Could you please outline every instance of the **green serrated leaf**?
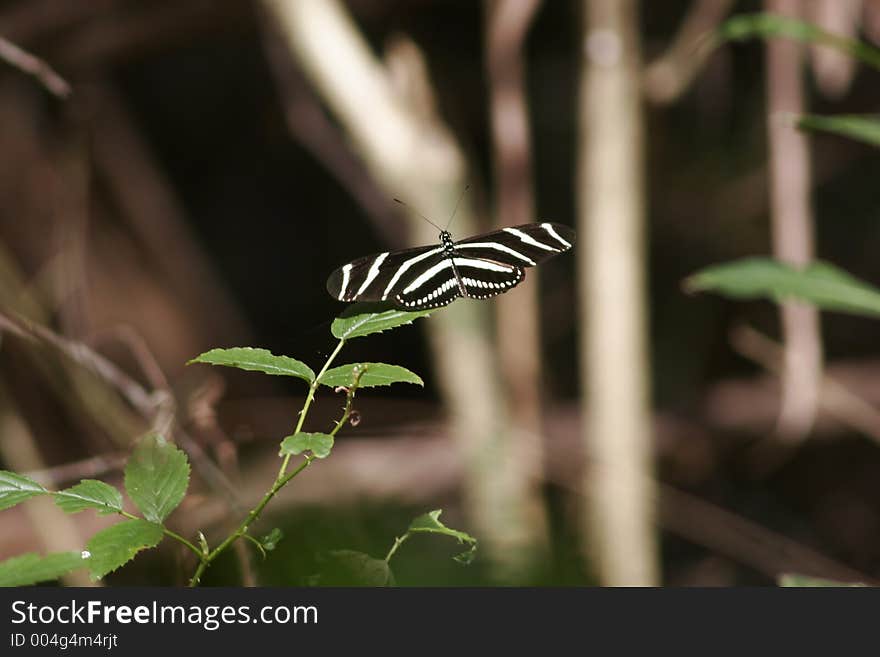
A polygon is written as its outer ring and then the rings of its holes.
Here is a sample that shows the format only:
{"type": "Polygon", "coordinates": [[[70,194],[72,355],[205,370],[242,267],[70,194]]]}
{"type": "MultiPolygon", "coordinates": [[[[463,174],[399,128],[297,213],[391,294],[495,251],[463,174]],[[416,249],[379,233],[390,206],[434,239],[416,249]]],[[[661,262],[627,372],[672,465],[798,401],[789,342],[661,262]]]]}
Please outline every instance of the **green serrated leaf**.
{"type": "Polygon", "coordinates": [[[334,438],[328,434],[322,433],[314,433],[301,432],[285,437],[281,443],[280,450],[280,455],[296,455],[306,451],[311,451],[314,456],[322,459],[327,457],[330,453],[334,444],[334,438]]]}
{"type": "Polygon", "coordinates": [[[477,539],[464,532],[448,528],[440,522],[439,518],[442,513],[442,509],[437,509],[421,515],[412,521],[408,529],[409,532],[427,532],[443,534],[457,539],[460,543],[475,543],[477,539]]]}
{"type": "Polygon", "coordinates": [[[798,127],[806,130],[821,131],[851,138],[880,148],[880,115],[867,116],[849,115],[824,116],[814,115],[806,115],[799,118],[797,122],[798,127]]]}
{"type": "Polygon", "coordinates": [[[464,532],[452,529],[444,525],[439,519],[442,513],[442,509],[436,509],[415,518],[411,523],[408,529],[409,533],[423,532],[440,534],[452,537],[458,540],[460,543],[469,545],[468,549],[452,558],[457,561],[464,564],[470,564],[473,560],[475,556],[478,544],[478,540],[464,532]]]}
{"type": "Polygon", "coordinates": [[[70,488],[52,494],[57,506],[67,513],[74,513],[88,509],[96,509],[100,515],[105,515],[122,511],[123,507],[122,494],[115,488],[101,481],[86,479],[70,488]]]}
{"type": "Polygon", "coordinates": [[[335,319],[331,326],[331,331],[334,337],[347,340],[389,330],[412,322],[417,319],[428,316],[432,311],[423,311],[411,312],[392,309],[375,312],[366,312],[358,313],[354,311],[349,315],[344,315],[335,319]]]}
{"type": "Polygon", "coordinates": [[[787,299],[798,299],[824,310],[871,316],[880,316],[880,290],[827,263],[817,262],[803,269],[798,269],[771,259],[761,258],[749,258],[709,267],[689,277],[684,284],[686,291],[710,291],[739,299],[768,298],[777,302],[787,299]]]}
{"type": "Polygon", "coordinates": [[[779,586],[784,587],[865,587],[864,583],[855,582],[855,583],[838,581],[797,574],[791,573],[787,573],[779,576],[778,581],[779,586]]]}
{"type": "Polygon", "coordinates": [[[861,61],[880,70],[880,50],[860,41],[828,32],[811,23],[771,13],[756,13],[733,16],[723,23],[716,32],[712,41],[714,46],[723,41],[740,41],[756,38],[788,38],[806,43],[830,47],[861,61]]]}
{"type": "Polygon", "coordinates": [[[281,529],[277,528],[273,528],[269,533],[261,538],[260,543],[266,551],[272,551],[276,548],[278,544],[283,538],[283,533],[281,529]]]}
{"type": "Polygon", "coordinates": [[[395,383],[410,383],[424,386],[423,380],[417,375],[404,367],[380,363],[359,363],[343,365],[326,371],[321,377],[319,383],[333,388],[341,386],[346,387],[353,385],[355,374],[355,368],[361,368],[358,383],[359,388],[391,385],[395,383]]]}
{"type": "Polygon", "coordinates": [[[228,366],[250,371],[257,371],[272,375],[289,376],[297,377],[310,383],[315,379],[314,371],[304,363],[291,357],[275,355],[265,349],[245,347],[235,348],[210,350],[189,361],[188,364],[195,363],[228,366]]]}
{"type": "Polygon", "coordinates": [[[72,551],[70,552],[54,553],[44,556],[34,553],[30,553],[8,559],[0,563],[0,587],[25,586],[55,580],[70,572],[89,565],[83,553],[72,551]]]}
{"type": "Polygon", "coordinates": [[[87,545],[87,549],[90,554],[89,565],[92,580],[96,580],[115,570],[134,558],[137,553],[144,549],[155,547],[161,540],[163,536],[163,528],[158,524],[139,519],[135,519],[118,523],[103,530],[94,535],[87,545]]]}
{"type": "Polygon", "coordinates": [[[470,544],[469,548],[458,554],[452,557],[455,561],[464,565],[470,565],[473,561],[476,555],[478,544],[479,543],[475,542],[470,544]]]}
{"type": "Polygon", "coordinates": [[[0,470],[0,510],[10,508],[30,498],[48,493],[49,491],[37,482],[29,478],[10,471],[0,470]]]}
{"type": "Polygon", "coordinates": [[[374,587],[395,586],[395,580],[389,565],[383,560],[374,558],[367,554],[350,550],[336,550],[320,556],[320,574],[309,579],[312,585],[333,586],[351,586],[374,587]]]}
{"type": "Polygon", "coordinates": [[[189,483],[190,468],[186,455],[159,435],[152,434],[143,438],[126,464],[124,482],[127,493],[146,519],[152,522],[160,523],[179,505],[183,498],[189,483]]]}

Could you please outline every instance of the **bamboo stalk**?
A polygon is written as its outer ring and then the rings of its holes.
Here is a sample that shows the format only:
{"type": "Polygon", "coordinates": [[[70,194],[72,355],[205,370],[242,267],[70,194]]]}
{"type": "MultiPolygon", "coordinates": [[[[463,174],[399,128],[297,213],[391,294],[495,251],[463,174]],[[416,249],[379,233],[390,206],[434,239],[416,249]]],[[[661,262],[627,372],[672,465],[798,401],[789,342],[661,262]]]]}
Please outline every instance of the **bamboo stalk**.
{"type": "MultiPolygon", "coordinates": [[[[495,180],[495,228],[535,222],[535,213],[531,150],[525,82],[524,44],[528,30],[540,6],[540,0],[487,0],[486,5],[486,62],[489,86],[493,160],[495,180]]],[[[516,294],[502,295],[495,302],[499,357],[502,377],[512,423],[510,439],[515,456],[513,462],[522,472],[520,476],[526,481],[537,481],[543,462],[542,442],[541,355],[538,290],[538,271],[530,270],[525,281],[517,287],[516,294]]],[[[527,496],[529,522],[534,529],[536,538],[546,542],[546,515],[537,487],[533,485],[527,496]]]]}
{"type": "MultiPolygon", "coordinates": [[[[804,91],[802,78],[803,47],[795,41],[779,39],[767,43],[767,125],[769,141],[771,211],[773,252],[775,257],[794,266],[805,266],[813,260],[815,251],[810,196],[811,176],[807,138],[795,128],[789,117],[805,113],[804,91]]],[[[809,432],[814,422],[819,400],[822,364],[822,352],[819,315],[815,308],[796,302],[785,302],[781,309],[782,331],[785,345],[784,370],[782,375],[783,395],[777,431],[784,442],[797,445],[809,432]]],[[[794,17],[800,17],[801,0],[766,0],[767,11],[794,17]]]]}
{"type": "Polygon", "coordinates": [[[654,517],[649,388],[650,369],[647,351],[644,235],[643,138],[636,0],[586,0],[580,106],[580,148],[577,184],[581,241],[577,246],[580,282],[582,397],[588,413],[583,436],[591,465],[584,478],[587,510],[583,532],[591,543],[589,551],[602,585],[656,585],[658,578],[657,548],[653,525],[654,517]]]}

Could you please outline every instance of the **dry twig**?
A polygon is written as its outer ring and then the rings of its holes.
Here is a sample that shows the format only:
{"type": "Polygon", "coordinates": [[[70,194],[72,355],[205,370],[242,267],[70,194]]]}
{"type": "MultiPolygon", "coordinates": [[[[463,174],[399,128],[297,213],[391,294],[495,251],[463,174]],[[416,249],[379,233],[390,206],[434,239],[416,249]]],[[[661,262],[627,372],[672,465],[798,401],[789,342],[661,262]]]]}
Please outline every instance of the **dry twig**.
{"type": "Polygon", "coordinates": [[[24,50],[4,37],[0,36],[0,58],[15,68],[37,79],[44,88],[52,94],[59,98],[64,99],[68,98],[72,92],[71,85],[57,73],[44,61],[24,50]]]}

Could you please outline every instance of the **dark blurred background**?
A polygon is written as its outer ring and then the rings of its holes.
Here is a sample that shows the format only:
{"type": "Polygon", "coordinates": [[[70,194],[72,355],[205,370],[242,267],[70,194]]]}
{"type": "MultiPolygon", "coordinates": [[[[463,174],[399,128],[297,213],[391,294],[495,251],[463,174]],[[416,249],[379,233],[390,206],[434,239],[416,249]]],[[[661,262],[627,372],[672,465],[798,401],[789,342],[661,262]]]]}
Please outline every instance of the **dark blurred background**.
{"type": "MultiPolygon", "coordinates": [[[[0,345],[0,465],[63,486],[87,476],[118,483],[126,447],[149,426],[141,410],[70,354],[70,345],[83,342],[148,389],[172,395],[178,430],[233,482],[245,506],[267,488],[277,466],[277,441],[291,430],[305,392],[300,381],[184,364],[212,347],[250,345],[293,356],[317,369],[335,345],[328,324],[344,309],[323,288],[329,272],[354,257],[430,239],[435,231],[391,201],[410,196],[380,180],[305,66],[291,56],[268,6],[245,0],[5,0],[0,3],[0,36],[41,58],[73,86],[72,96],[62,100],[7,63],[0,63],[0,308],[14,323],[25,317],[63,337],[66,348],[4,328],[0,345]]],[[[660,582],[670,585],[772,584],[781,571],[866,581],[880,576],[880,449],[871,436],[880,392],[876,321],[839,315],[821,316],[826,370],[867,406],[860,421],[821,411],[809,434],[782,460],[763,456],[778,419],[777,378],[742,352],[744,325],[778,340],[777,307],[684,294],[680,282],[698,268],[724,260],[771,252],[764,44],[758,41],[719,48],[672,101],[647,91],[644,100],[646,247],[654,454],[656,459],[660,582]]],[[[414,515],[442,506],[446,522],[481,537],[486,515],[474,510],[461,444],[450,437],[448,394],[436,371],[446,352],[424,333],[431,320],[348,344],[343,359],[394,362],[423,375],[426,387],[394,386],[359,393],[360,425],[342,430],[335,454],[312,468],[273,504],[261,525],[282,527],[287,537],[267,560],[232,553],[206,575],[205,583],[302,585],[328,549],[347,548],[382,556],[414,515]]],[[[438,537],[417,537],[395,556],[396,580],[403,585],[518,583],[584,585],[600,582],[582,524],[578,282],[576,256],[568,253],[543,265],[538,280],[540,348],[540,429],[537,434],[542,557],[508,571],[495,569],[491,543],[468,568],[450,560],[458,547],[438,537]]],[[[498,220],[486,50],[486,6],[476,1],[351,0],[342,4],[376,57],[403,36],[421,52],[440,119],[465,158],[471,221],[451,228],[455,237],[492,228],[498,220]]],[[[536,219],[577,226],[578,100],[582,62],[583,3],[545,1],[535,8],[523,50],[536,219]]],[[[820,135],[811,139],[817,256],[879,284],[880,152],[852,141],[820,135]]],[[[79,545],[107,519],[55,517],[50,506],[0,513],[0,557],[79,545]]],[[[812,113],[868,113],[880,108],[880,74],[858,65],[836,93],[828,93],[805,64],[806,101],[812,113]]],[[[195,464],[192,493],[171,523],[189,536],[202,529],[213,542],[240,516],[195,464]]],[[[665,53],[697,1],[639,2],[638,29],[645,68],[665,53]]],[[[108,583],[181,584],[191,572],[186,557],[167,544],[107,578],[108,583]]],[[[880,38],[880,3],[864,1],[853,25],[867,40],[880,38]]],[[[342,399],[322,391],[309,422],[318,430],[336,416],[342,399]]],[[[766,4],[740,0],[728,13],[762,10],[766,4]]],[[[435,206],[415,208],[440,223],[435,206]]]]}

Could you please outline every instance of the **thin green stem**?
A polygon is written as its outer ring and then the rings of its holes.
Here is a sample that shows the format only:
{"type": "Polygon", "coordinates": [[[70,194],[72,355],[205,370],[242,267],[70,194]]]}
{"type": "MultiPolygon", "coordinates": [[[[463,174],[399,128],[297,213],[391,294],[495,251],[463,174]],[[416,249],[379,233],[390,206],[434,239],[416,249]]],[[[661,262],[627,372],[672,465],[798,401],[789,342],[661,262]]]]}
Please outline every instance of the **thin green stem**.
{"type": "Polygon", "coordinates": [[[352,385],[347,388],[346,401],[342,415],[328,435],[334,437],[345,424],[351,416],[352,409],[352,405],[359,382],[364,370],[358,370],[355,373],[352,385]]]}
{"type": "Polygon", "coordinates": [[[258,540],[249,534],[245,533],[240,537],[248,541],[249,541],[255,545],[262,555],[265,560],[266,557],[266,551],[262,543],[258,540]]]}
{"type": "Polygon", "coordinates": [[[217,557],[237,540],[246,534],[250,526],[259,516],[267,505],[283,486],[309,466],[315,457],[310,455],[305,457],[304,462],[295,470],[276,479],[272,486],[259,503],[250,511],[245,519],[234,532],[202,559],[195,573],[191,579],[189,585],[191,587],[197,586],[205,570],[217,557]]]}
{"type": "MultiPolygon", "coordinates": [[[[319,387],[321,378],[329,368],[332,363],[343,347],[345,342],[344,338],[340,340],[335,349],[330,355],[322,368],[311,384],[303,407],[300,412],[298,421],[293,434],[299,433],[303,427],[305,419],[318,387],[319,387]]],[[[278,478],[283,477],[289,464],[292,455],[288,454],[285,457],[280,468],[278,478]]]]}
{"type": "MultiPolygon", "coordinates": [[[[189,583],[190,588],[198,585],[205,570],[217,557],[237,540],[247,534],[249,526],[256,521],[264,509],[274,496],[291,480],[308,467],[315,458],[313,455],[307,455],[301,465],[288,474],[287,470],[292,454],[287,454],[284,458],[275,479],[274,483],[261,500],[247,515],[237,529],[215,548],[206,555],[202,555],[199,565],[189,583]]],[[[310,386],[302,409],[299,414],[299,418],[293,433],[299,433],[303,426],[321,379],[342,349],[345,343],[345,339],[341,339],[310,386]]],[[[349,393],[346,409],[345,420],[350,414],[350,406],[354,391],[352,388],[349,393]]],[[[344,419],[334,429],[330,435],[334,435],[344,423],[344,419]]]]}
{"type": "Polygon", "coordinates": [[[407,532],[402,536],[396,537],[394,543],[390,549],[384,560],[387,564],[396,552],[401,545],[410,537],[411,533],[407,532]]]}

